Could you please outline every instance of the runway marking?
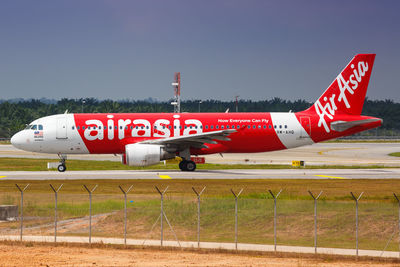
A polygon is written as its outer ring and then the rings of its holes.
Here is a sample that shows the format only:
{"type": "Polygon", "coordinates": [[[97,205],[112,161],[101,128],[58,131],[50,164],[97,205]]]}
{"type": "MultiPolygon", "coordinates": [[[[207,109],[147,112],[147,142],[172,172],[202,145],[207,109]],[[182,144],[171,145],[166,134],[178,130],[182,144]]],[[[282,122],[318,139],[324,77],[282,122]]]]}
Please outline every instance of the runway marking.
{"type": "Polygon", "coordinates": [[[5,176],[0,176],[0,179],[3,178],[7,177],[5,176]]]}
{"type": "Polygon", "coordinates": [[[168,175],[157,175],[162,179],[173,179],[168,175]]]}
{"type": "Polygon", "coordinates": [[[340,179],[349,179],[347,178],[334,176],[322,175],[314,175],[314,176],[327,178],[340,179]]]}

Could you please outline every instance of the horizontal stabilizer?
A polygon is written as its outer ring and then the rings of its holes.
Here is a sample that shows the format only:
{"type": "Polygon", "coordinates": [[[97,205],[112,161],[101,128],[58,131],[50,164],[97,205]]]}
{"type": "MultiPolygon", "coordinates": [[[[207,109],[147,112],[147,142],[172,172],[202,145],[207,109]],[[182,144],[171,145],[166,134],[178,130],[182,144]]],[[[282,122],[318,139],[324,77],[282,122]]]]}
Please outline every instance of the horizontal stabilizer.
{"type": "Polygon", "coordinates": [[[342,132],[347,130],[353,127],[369,123],[380,121],[382,121],[381,119],[375,118],[373,119],[368,119],[349,121],[336,121],[331,123],[331,129],[335,131],[342,132]]]}

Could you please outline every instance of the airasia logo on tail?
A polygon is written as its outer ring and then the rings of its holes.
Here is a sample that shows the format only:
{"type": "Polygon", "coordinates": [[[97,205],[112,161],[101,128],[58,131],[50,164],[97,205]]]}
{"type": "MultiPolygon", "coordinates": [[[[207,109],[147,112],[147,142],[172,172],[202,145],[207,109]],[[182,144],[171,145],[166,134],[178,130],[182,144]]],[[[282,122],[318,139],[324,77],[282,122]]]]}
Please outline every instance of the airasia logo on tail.
{"type": "MultiPolygon", "coordinates": [[[[341,73],[337,76],[336,81],[340,92],[337,98],[338,102],[343,102],[348,110],[351,106],[347,98],[348,93],[352,95],[354,94],[362,81],[369,68],[368,63],[363,61],[359,61],[356,69],[353,63],[350,67],[353,71],[353,72],[346,81],[341,73]]],[[[318,127],[323,126],[326,132],[329,133],[330,129],[327,124],[326,117],[333,121],[336,112],[338,108],[336,104],[336,94],[331,94],[330,96],[326,96],[323,98],[323,102],[322,104],[319,98],[314,105],[316,112],[319,116],[318,127]]]]}

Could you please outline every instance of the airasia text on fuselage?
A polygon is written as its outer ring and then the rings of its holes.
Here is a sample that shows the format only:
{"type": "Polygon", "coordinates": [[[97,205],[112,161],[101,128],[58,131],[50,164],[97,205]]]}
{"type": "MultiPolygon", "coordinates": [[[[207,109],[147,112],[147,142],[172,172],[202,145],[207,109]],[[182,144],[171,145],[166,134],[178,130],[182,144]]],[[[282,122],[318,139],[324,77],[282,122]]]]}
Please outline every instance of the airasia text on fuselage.
{"type": "Polygon", "coordinates": [[[90,119],[85,121],[86,126],[82,126],[82,130],[84,130],[84,135],[85,139],[90,141],[107,139],[110,140],[114,140],[114,138],[123,139],[128,136],[133,137],[170,137],[172,136],[177,137],[183,135],[202,133],[203,129],[201,121],[194,119],[186,119],[182,125],[180,118],[180,115],[173,115],[173,120],[165,119],[158,119],[152,124],[149,120],[143,119],[134,119],[122,118],[118,119],[114,118],[114,115],[106,115],[106,123],[104,124],[102,120],[96,119],[90,119]]]}

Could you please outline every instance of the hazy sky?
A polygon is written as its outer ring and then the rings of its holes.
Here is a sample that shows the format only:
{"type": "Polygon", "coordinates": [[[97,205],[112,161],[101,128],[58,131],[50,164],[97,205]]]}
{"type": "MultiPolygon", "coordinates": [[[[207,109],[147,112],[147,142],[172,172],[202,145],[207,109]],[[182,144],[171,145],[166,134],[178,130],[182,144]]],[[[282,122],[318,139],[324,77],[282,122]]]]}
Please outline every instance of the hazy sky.
{"type": "Polygon", "coordinates": [[[0,98],[74,98],[89,97],[117,99],[142,99],[150,97],[165,101],[173,96],[171,84],[174,72],[180,71],[182,78],[182,99],[210,99],[231,100],[237,94],[243,99],[268,99],[275,97],[293,100],[297,99],[316,100],[356,53],[377,53],[376,59],[367,96],[372,99],[391,99],[400,102],[400,14],[400,1],[338,1],[272,1],[234,0],[130,1],[111,0],[107,1],[33,0],[23,1],[0,1],[0,98]]]}

